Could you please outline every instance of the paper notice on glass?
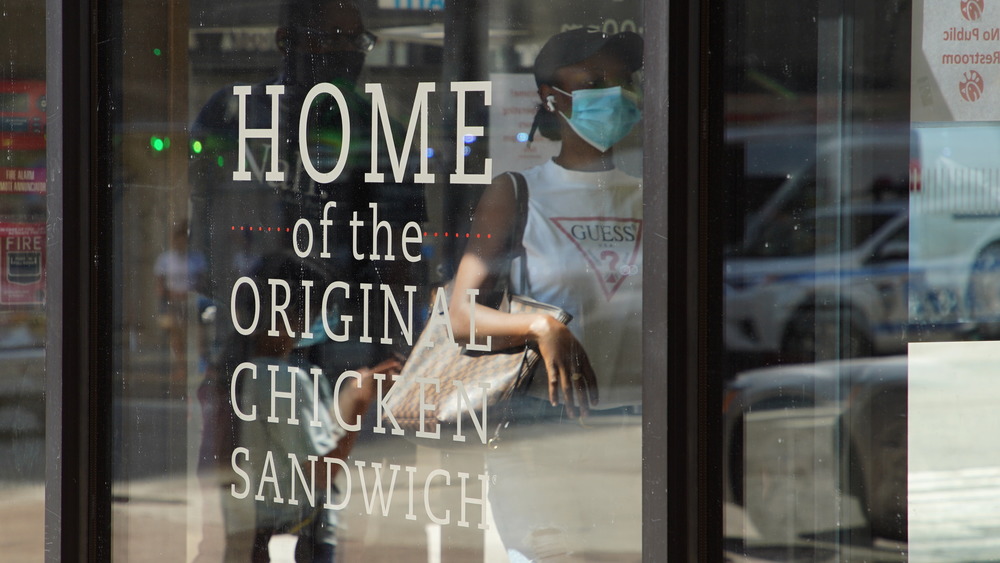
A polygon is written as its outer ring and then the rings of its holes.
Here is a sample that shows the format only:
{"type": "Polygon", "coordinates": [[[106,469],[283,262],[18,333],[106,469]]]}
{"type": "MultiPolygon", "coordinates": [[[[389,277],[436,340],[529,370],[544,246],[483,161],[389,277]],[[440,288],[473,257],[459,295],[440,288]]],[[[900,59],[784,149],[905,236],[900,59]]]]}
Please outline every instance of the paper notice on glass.
{"type": "Polygon", "coordinates": [[[22,168],[0,167],[0,194],[10,193],[19,194],[25,193],[42,194],[46,193],[46,168],[22,168]]]}
{"type": "MultiPolygon", "coordinates": [[[[997,431],[1000,427],[1000,410],[997,405],[1000,394],[1000,341],[915,343],[909,346],[907,395],[908,499],[908,557],[910,562],[976,561],[994,561],[1000,551],[1000,537],[995,532],[1000,516],[1000,451],[997,445],[997,431]]],[[[880,456],[885,447],[874,447],[871,456],[880,456]]]]}
{"type": "Polygon", "coordinates": [[[44,223],[0,223],[0,304],[44,304],[45,292],[45,283],[46,227],[44,223]]]}
{"type": "Polygon", "coordinates": [[[911,115],[913,121],[992,121],[1000,119],[1000,0],[958,0],[946,2],[931,2],[916,0],[913,4],[913,17],[911,115]]]}

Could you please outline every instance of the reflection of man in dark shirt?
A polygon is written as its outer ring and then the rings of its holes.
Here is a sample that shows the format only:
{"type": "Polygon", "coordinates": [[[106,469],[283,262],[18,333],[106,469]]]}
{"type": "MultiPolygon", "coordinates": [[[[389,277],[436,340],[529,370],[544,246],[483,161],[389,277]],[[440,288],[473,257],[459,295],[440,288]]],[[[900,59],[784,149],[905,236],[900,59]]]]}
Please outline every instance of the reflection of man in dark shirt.
{"type": "MultiPolygon", "coordinates": [[[[191,249],[206,256],[205,289],[217,306],[217,339],[220,344],[199,392],[205,419],[200,468],[219,481],[206,480],[207,485],[220,485],[226,532],[224,561],[248,561],[255,534],[252,503],[235,500],[230,493],[230,458],[241,439],[229,396],[233,367],[249,359],[246,338],[235,333],[230,306],[234,285],[241,276],[261,277],[262,258],[278,251],[293,252],[293,232],[300,219],[311,223],[314,239],[308,262],[326,270],[324,278],[348,283],[352,290],[348,299],[338,290],[327,307],[330,320],[349,315],[382,323],[384,305],[378,286],[388,284],[399,302],[408,298],[401,285],[423,285],[423,263],[398,259],[404,224],[425,221],[423,189],[412,183],[412,170],[398,183],[365,183],[364,176],[371,168],[373,107],[355,91],[363,63],[376,38],[366,30],[356,4],[343,0],[284,0],[275,40],[283,61],[276,77],[263,83],[219,90],[203,107],[192,126],[192,145],[202,147],[190,165],[192,192],[191,249]],[[319,82],[337,88],[343,99],[327,94],[318,96],[307,110],[304,148],[300,148],[300,114],[308,92],[319,82]],[[317,182],[310,176],[305,158],[321,173],[344,167],[331,182],[317,182]],[[378,234],[381,251],[371,251],[373,205],[379,222],[389,226],[378,234]],[[241,147],[241,130],[270,130],[277,126],[277,139],[247,137],[241,147]],[[370,260],[370,254],[385,254],[387,230],[391,230],[396,260],[370,260]],[[275,112],[267,87],[284,87],[275,112]],[[367,310],[363,309],[361,285],[374,287],[367,310]],[[350,146],[342,153],[344,125],[350,127],[350,146]],[[244,170],[250,174],[247,181],[234,179],[234,172],[244,170]],[[272,174],[272,154],[281,179],[272,174]],[[355,216],[366,225],[352,229],[355,216]]],[[[348,342],[332,342],[314,325],[312,332],[321,342],[298,340],[288,362],[293,365],[316,365],[334,379],[344,370],[374,366],[394,355],[392,346],[406,346],[402,338],[394,338],[394,345],[360,342],[356,330],[348,342]]],[[[390,170],[390,159],[385,134],[379,134],[379,171],[390,170]]],[[[392,124],[394,141],[406,137],[396,124],[392,124]]],[[[325,287],[312,287],[312,298],[322,295],[325,287]]],[[[315,319],[320,313],[317,306],[302,323],[315,319]]],[[[261,310],[261,322],[269,323],[270,311],[261,310]]],[[[289,278],[292,291],[301,291],[299,283],[289,278]]],[[[265,284],[259,291],[271,293],[265,284]]]]}
{"type": "MultiPolygon", "coordinates": [[[[203,147],[192,163],[193,207],[192,244],[209,258],[207,277],[210,295],[218,303],[220,331],[229,331],[228,304],[233,285],[257,256],[276,250],[291,250],[295,223],[302,218],[313,224],[313,257],[324,249],[319,236],[325,228],[330,256],[321,259],[342,280],[355,286],[347,303],[338,300],[339,314],[352,314],[361,319],[359,283],[388,284],[395,288],[405,283],[419,285],[423,282],[422,265],[401,260],[387,261],[355,260],[351,248],[371,249],[373,213],[391,226],[393,249],[400,249],[400,235],[406,223],[425,221],[423,192],[408,171],[403,183],[365,184],[363,175],[371,169],[372,105],[355,91],[366,54],[374,47],[376,37],[366,30],[356,4],[341,0],[288,0],[282,9],[282,24],[276,32],[276,44],[283,57],[279,76],[265,83],[252,86],[249,96],[244,94],[246,129],[268,130],[273,128],[272,96],[265,91],[270,84],[284,86],[278,110],[278,147],[268,138],[246,138],[244,164],[240,166],[240,97],[231,86],[214,94],[197,116],[191,135],[203,147]],[[342,108],[333,95],[318,95],[309,107],[306,120],[308,163],[300,153],[299,132],[301,108],[309,90],[318,83],[330,83],[342,93],[346,108],[342,108]],[[306,169],[310,162],[319,172],[328,172],[343,164],[342,172],[330,183],[315,182],[306,169]],[[285,177],[281,180],[267,178],[272,166],[272,151],[277,151],[277,168],[285,177]],[[344,120],[349,119],[350,146],[342,153],[344,120]],[[250,181],[234,181],[234,170],[248,170],[250,181]],[[318,225],[328,201],[337,204],[325,212],[332,225],[318,225]],[[349,223],[355,215],[366,224],[352,231],[349,223]]],[[[356,361],[347,362],[344,347],[333,353],[330,346],[316,347],[325,356],[336,355],[332,362],[365,365],[386,358],[389,351],[355,345],[356,361]]],[[[384,145],[386,135],[379,135],[379,171],[389,170],[389,148],[384,145]]],[[[381,299],[373,299],[366,316],[372,319],[382,319],[381,299]]],[[[393,139],[403,139],[406,133],[393,123],[393,139]]],[[[381,249],[387,242],[384,228],[378,236],[381,249]]],[[[314,356],[311,360],[322,365],[328,363],[314,356]]]]}

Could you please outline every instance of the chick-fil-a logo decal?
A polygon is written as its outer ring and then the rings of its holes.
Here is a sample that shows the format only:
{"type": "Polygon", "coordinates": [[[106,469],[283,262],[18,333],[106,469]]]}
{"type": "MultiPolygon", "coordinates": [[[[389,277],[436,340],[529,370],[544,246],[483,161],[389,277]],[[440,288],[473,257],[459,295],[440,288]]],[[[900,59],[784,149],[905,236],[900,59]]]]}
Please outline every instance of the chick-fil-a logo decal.
{"type": "Polygon", "coordinates": [[[598,217],[554,217],[550,219],[561,232],[571,240],[587,261],[598,280],[606,298],[610,301],[627,277],[639,273],[638,257],[641,239],[642,219],[598,217]]]}
{"type": "Polygon", "coordinates": [[[984,80],[981,74],[973,69],[963,74],[963,80],[959,85],[959,92],[963,99],[969,102],[975,102],[983,95],[984,89],[984,80]]]}
{"type": "Polygon", "coordinates": [[[976,21],[980,19],[985,9],[985,0],[961,0],[961,12],[963,17],[969,21],[976,21]]]}

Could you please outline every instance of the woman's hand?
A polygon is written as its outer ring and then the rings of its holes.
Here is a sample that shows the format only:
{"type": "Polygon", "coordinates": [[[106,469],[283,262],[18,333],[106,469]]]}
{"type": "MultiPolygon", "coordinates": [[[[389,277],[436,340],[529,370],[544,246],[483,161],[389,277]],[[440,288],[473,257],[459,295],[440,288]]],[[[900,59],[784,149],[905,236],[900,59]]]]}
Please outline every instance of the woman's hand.
{"type": "Polygon", "coordinates": [[[374,374],[383,374],[387,376],[383,383],[383,390],[386,391],[393,385],[394,380],[391,376],[397,375],[401,372],[402,366],[402,360],[398,358],[395,357],[384,360],[375,366],[359,368],[357,371],[362,376],[355,391],[358,395],[353,398],[359,402],[358,409],[366,410],[368,405],[375,399],[377,386],[374,378],[374,374]]]}
{"type": "Polygon", "coordinates": [[[545,365],[548,379],[548,394],[550,403],[556,407],[561,395],[568,417],[588,416],[590,407],[598,403],[599,396],[596,378],[586,353],[582,346],[566,325],[547,315],[542,314],[530,323],[532,338],[536,343],[545,365]]]}
{"type": "MultiPolygon", "coordinates": [[[[389,358],[374,366],[360,368],[356,370],[360,375],[356,386],[345,384],[341,389],[339,405],[341,412],[346,420],[353,420],[365,413],[370,405],[376,398],[377,386],[374,374],[386,374],[385,384],[390,386],[394,383],[392,376],[400,373],[403,363],[400,358],[389,358]]],[[[323,456],[346,460],[352,450],[357,438],[358,432],[352,431],[339,439],[335,448],[323,456]]],[[[326,472],[319,470],[317,477],[317,486],[326,487],[326,472]]],[[[335,464],[329,469],[331,477],[335,478],[341,467],[335,464]]]]}

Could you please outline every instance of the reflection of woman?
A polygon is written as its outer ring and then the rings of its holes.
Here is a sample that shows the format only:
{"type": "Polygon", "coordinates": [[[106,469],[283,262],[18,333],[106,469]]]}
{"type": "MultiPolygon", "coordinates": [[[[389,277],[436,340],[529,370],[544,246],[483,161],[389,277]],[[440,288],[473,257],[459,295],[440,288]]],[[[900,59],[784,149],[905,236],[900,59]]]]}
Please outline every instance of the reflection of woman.
{"type": "Polygon", "coordinates": [[[542,102],[535,124],[545,136],[562,139],[560,153],[549,162],[523,172],[524,184],[508,175],[499,176],[486,190],[475,212],[473,231],[508,235],[473,238],[460,262],[450,309],[457,337],[469,339],[469,288],[489,293],[506,282],[498,278],[512,259],[512,289],[567,310],[574,318],[568,326],[544,315],[514,315],[479,305],[475,312],[476,342],[492,336],[494,349],[526,344],[537,346],[546,369],[536,374],[526,398],[518,401],[511,426],[490,463],[497,480],[490,496],[497,525],[512,560],[528,560],[568,553],[584,554],[589,548],[605,550],[609,532],[638,544],[639,464],[638,416],[627,416],[639,402],[641,342],[641,182],[614,167],[613,148],[640,119],[631,77],[641,68],[642,40],[635,34],[604,35],[580,29],[557,34],[546,43],[536,60],[535,77],[542,102]],[[614,475],[612,487],[600,472],[621,465],[625,475],[614,475]],[[587,424],[566,424],[566,420],[587,417],[587,424]],[[528,197],[525,206],[516,191],[526,189],[528,197]],[[522,242],[523,258],[510,253],[522,242]],[[523,225],[523,233],[510,233],[511,225],[523,225]],[[525,278],[527,287],[516,287],[525,278]]]}

